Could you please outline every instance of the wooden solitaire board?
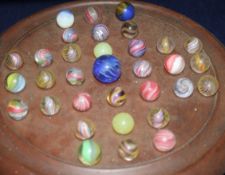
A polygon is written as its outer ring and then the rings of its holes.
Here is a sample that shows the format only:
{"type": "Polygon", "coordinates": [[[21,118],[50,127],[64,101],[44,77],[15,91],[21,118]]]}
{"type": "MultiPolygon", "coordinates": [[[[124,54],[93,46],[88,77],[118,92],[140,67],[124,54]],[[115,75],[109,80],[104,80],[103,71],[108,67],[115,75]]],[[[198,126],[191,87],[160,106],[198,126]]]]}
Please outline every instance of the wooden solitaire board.
{"type": "Polygon", "coordinates": [[[129,40],[121,36],[120,29],[123,23],[115,17],[115,8],[119,1],[81,1],[64,4],[45,10],[26,19],[13,26],[1,36],[0,41],[0,79],[1,83],[0,100],[0,174],[20,174],[73,175],[95,175],[99,174],[120,175],[191,174],[221,174],[225,169],[225,133],[225,112],[224,108],[225,102],[225,49],[215,38],[199,25],[183,16],[167,9],[137,1],[132,2],[136,9],[136,15],[134,19],[139,26],[139,34],[137,38],[145,39],[147,47],[147,52],[141,59],[148,59],[153,64],[153,71],[149,79],[158,82],[161,88],[161,94],[159,99],[153,103],[144,102],[139,95],[139,85],[147,79],[138,79],[132,73],[132,65],[137,60],[128,55],[127,48],[129,40]],[[92,26],[84,22],[84,10],[89,6],[96,6],[102,10],[103,18],[102,22],[108,26],[110,31],[110,36],[107,41],[113,48],[114,55],[118,57],[122,64],[122,75],[120,80],[113,84],[105,85],[96,81],[92,74],[92,66],[95,59],[93,55],[93,49],[96,43],[91,37],[92,26]],[[216,76],[220,84],[219,92],[214,97],[202,97],[195,87],[193,95],[187,99],[179,99],[173,93],[172,88],[175,81],[180,77],[187,77],[191,79],[196,87],[197,82],[203,74],[197,74],[192,71],[189,64],[191,56],[183,49],[184,42],[191,36],[196,36],[203,42],[204,50],[211,58],[212,66],[204,75],[210,74],[216,76]],[[94,167],[85,167],[78,160],[78,148],[81,142],[75,138],[71,128],[76,126],[76,122],[83,118],[89,118],[95,122],[97,130],[94,139],[102,146],[102,161],[94,167]],[[152,145],[152,138],[156,130],[147,125],[146,116],[152,107],[162,107],[167,109],[171,116],[171,120],[167,128],[172,130],[176,134],[177,142],[175,149],[167,153],[158,152],[152,145]],[[60,52],[65,44],[61,38],[63,30],[56,25],[55,17],[61,9],[71,9],[75,14],[75,23],[73,27],[78,31],[79,39],[77,43],[81,47],[82,57],[79,62],[71,64],[63,60],[60,52]],[[11,94],[5,90],[4,83],[6,75],[11,72],[4,66],[4,56],[10,51],[16,49],[22,56],[25,63],[22,69],[18,71],[24,75],[27,81],[26,89],[18,94],[11,94]],[[172,76],[166,73],[163,67],[165,56],[156,51],[156,45],[157,39],[164,35],[172,36],[176,44],[175,53],[179,53],[184,56],[186,64],[184,72],[177,76],[172,76]],[[45,70],[51,70],[57,77],[55,87],[49,90],[40,90],[35,83],[35,79],[38,73],[43,68],[38,68],[33,59],[35,51],[42,48],[49,48],[54,57],[54,63],[45,70]],[[120,136],[113,132],[111,125],[112,117],[119,112],[129,112],[134,118],[136,124],[133,132],[126,136],[120,136]],[[9,118],[6,109],[9,100],[17,97],[21,98],[29,104],[29,114],[23,121],[15,121],[9,118]],[[127,138],[131,138],[137,142],[141,152],[139,157],[132,162],[126,162],[118,157],[117,148],[120,142],[127,138]],[[56,116],[49,118],[42,114],[39,107],[41,98],[46,95],[52,95],[60,98],[62,105],[62,109],[56,116]],[[82,113],[75,111],[72,107],[72,99],[75,94],[83,91],[89,92],[92,96],[94,106],[87,112],[82,113]],[[127,103],[119,108],[113,108],[107,104],[106,97],[109,91],[116,86],[122,86],[127,94],[127,103]],[[65,75],[66,70],[72,67],[78,67],[85,71],[86,81],[82,86],[72,87],[66,82],[65,75]]]}

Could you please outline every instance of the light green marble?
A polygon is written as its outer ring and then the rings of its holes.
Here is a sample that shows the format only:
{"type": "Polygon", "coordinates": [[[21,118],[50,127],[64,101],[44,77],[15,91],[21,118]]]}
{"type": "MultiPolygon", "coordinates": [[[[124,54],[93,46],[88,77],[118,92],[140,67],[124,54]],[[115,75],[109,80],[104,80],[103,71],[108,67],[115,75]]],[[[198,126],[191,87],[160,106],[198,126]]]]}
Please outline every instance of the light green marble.
{"type": "Polygon", "coordinates": [[[88,166],[92,166],[96,164],[100,161],[101,157],[101,148],[97,143],[92,140],[86,140],[82,142],[79,148],[79,159],[83,164],[88,166]]]}
{"type": "Polygon", "coordinates": [[[115,115],[112,122],[112,126],[115,132],[119,134],[125,135],[131,133],[134,128],[135,123],[133,118],[130,114],[126,113],[120,113],[116,115],[115,115]]]}
{"type": "Polygon", "coordinates": [[[94,49],[94,56],[97,58],[103,55],[112,55],[113,51],[111,46],[106,42],[101,42],[97,44],[94,49]]]}

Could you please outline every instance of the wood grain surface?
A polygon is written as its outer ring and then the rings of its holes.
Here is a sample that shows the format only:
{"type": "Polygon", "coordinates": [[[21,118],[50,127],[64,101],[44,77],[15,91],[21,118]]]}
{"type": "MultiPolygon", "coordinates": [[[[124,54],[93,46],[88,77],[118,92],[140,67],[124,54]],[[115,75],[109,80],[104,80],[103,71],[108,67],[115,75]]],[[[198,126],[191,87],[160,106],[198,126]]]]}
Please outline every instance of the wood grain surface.
{"type": "Polygon", "coordinates": [[[136,8],[136,15],[134,19],[138,25],[140,31],[138,38],[146,40],[147,51],[143,58],[149,60],[153,66],[153,71],[149,79],[157,81],[161,88],[161,96],[156,102],[150,103],[144,102],[139,95],[139,85],[147,79],[137,79],[132,73],[132,65],[136,60],[127,53],[128,40],[122,37],[120,33],[122,22],[116,19],[114,12],[119,1],[82,1],[64,4],[45,10],[26,19],[13,26],[0,37],[0,56],[1,60],[0,79],[1,83],[0,100],[1,111],[0,120],[0,174],[37,174],[46,175],[56,174],[69,175],[95,175],[99,174],[118,175],[162,175],[175,174],[180,175],[203,174],[222,174],[225,170],[225,116],[224,106],[225,102],[225,59],[225,51],[223,46],[208,32],[199,25],[179,14],[161,7],[137,1],[132,2],[136,8]],[[92,74],[92,67],[94,60],[93,49],[96,44],[91,37],[92,26],[86,23],[83,18],[84,10],[89,6],[96,6],[102,10],[103,16],[103,23],[109,27],[110,35],[108,42],[112,45],[114,54],[119,58],[122,64],[122,76],[118,82],[108,85],[101,84],[95,80],[92,74]],[[207,98],[200,95],[196,88],[192,96],[185,100],[177,98],[172,91],[173,83],[180,77],[189,77],[196,86],[197,82],[202,75],[194,73],[189,66],[190,55],[184,50],[183,43],[191,36],[197,36],[203,42],[204,52],[208,54],[211,59],[212,65],[207,73],[216,76],[220,84],[219,92],[215,96],[207,98]],[[97,129],[94,139],[101,145],[103,154],[101,162],[93,167],[85,167],[77,159],[78,155],[77,151],[80,143],[74,136],[71,128],[75,127],[76,122],[82,118],[89,118],[95,122],[97,129]],[[161,153],[155,150],[152,144],[152,137],[156,131],[148,126],[146,119],[149,109],[155,107],[165,107],[171,115],[171,121],[167,128],[172,130],[176,134],[177,142],[175,149],[167,153],[161,153]],[[65,44],[61,39],[62,31],[56,24],[55,19],[57,13],[62,9],[68,8],[74,11],[76,18],[74,26],[79,34],[79,44],[82,51],[82,59],[77,63],[72,64],[64,62],[60,52],[65,44]],[[24,91],[16,95],[8,93],[4,87],[5,78],[10,71],[4,65],[4,55],[15,48],[24,58],[25,65],[18,72],[22,73],[28,82],[24,91]],[[179,53],[184,56],[186,64],[184,72],[177,76],[172,76],[166,73],[163,67],[165,56],[156,51],[156,40],[163,35],[168,35],[175,39],[176,47],[175,52],[179,53]],[[41,90],[35,85],[35,78],[40,70],[34,62],[33,58],[35,51],[41,48],[49,48],[54,56],[54,63],[46,69],[52,71],[57,77],[55,87],[47,91],[41,90]],[[129,136],[120,136],[114,133],[111,126],[112,117],[119,112],[128,112],[134,117],[136,125],[134,130],[129,136]],[[17,122],[10,119],[7,114],[6,107],[9,100],[18,96],[28,102],[30,110],[28,115],[24,120],[17,122]],[[128,163],[118,158],[117,149],[120,141],[127,138],[133,138],[138,144],[142,154],[134,161],[128,163]],[[48,118],[40,112],[39,106],[42,97],[49,94],[59,97],[63,107],[58,115],[48,118]],[[109,107],[105,99],[110,89],[116,86],[122,86],[127,93],[128,99],[126,105],[120,108],[109,107]],[[84,91],[89,92],[93,99],[93,106],[91,110],[84,113],[80,113],[74,110],[71,105],[73,96],[77,93],[84,91]],[[85,72],[86,78],[84,85],[75,88],[67,84],[65,78],[65,71],[71,67],[79,67],[85,72]]]}

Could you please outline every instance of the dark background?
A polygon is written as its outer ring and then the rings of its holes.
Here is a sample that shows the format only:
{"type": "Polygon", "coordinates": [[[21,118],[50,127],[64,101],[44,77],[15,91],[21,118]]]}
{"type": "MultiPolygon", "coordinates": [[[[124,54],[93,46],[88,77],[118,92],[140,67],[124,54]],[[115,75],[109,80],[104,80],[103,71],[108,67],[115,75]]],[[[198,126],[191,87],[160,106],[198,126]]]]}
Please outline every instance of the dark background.
{"type": "MultiPolygon", "coordinates": [[[[143,0],[146,2],[153,3],[168,8],[185,15],[200,24],[213,34],[218,39],[225,45],[225,0],[143,0]]],[[[0,33],[2,33],[18,21],[39,11],[48,7],[62,3],[70,1],[68,0],[17,0],[12,1],[0,1],[0,33]]]]}
{"type": "MultiPolygon", "coordinates": [[[[160,5],[168,8],[178,12],[190,18],[200,24],[213,34],[225,45],[225,0],[144,0],[144,1],[160,5]]],[[[18,21],[24,18],[33,14],[34,13],[51,6],[65,2],[69,2],[69,0],[19,0],[9,1],[3,0],[0,4],[0,33],[4,32],[8,28],[14,24],[18,21]]]]}

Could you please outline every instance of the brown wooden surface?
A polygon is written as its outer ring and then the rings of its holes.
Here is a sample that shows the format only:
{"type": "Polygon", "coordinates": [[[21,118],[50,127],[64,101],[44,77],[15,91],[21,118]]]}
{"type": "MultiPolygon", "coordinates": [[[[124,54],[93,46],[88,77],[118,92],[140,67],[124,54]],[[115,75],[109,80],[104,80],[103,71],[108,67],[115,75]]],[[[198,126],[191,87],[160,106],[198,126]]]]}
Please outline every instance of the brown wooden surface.
{"type": "Polygon", "coordinates": [[[29,18],[17,24],[4,33],[0,40],[0,57],[4,58],[5,54],[12,49],[18,49],[25,61],[24,69],[18,70],[27,78],[27,87],[22,93],[15,95],[6,92],[4,88],[4,78],[10,71],[4,67],[4,59],[1,59],[0,79],[1,83],[0,100],[1,111],[0,122],[0,150],[1,174],[61,174],[65,175],[70,174],[81,175],[85,174],[92,175],[100,173],[104,174],[131,175],[178,174],[182,175],[193,174],[222,174],[225,170],[225,153],[224,149],[225,143],[225,113],[223,109],[225,104],[225,68],[225,52],[223,46],[211,35],[199,25],[181,15],[160,7],[143,3],[133,2],[136,8],[135,20],[138,24],[140,33],[138,38],[146,40],[148,50],[143,58],[149,60],[153,65],[153,73],[149,79],[157,81],[160,85],[162,92],[160,98],[154,103],[143,102],[138,94],[139,84],[145,80],[135,78],[131,71],[133,62],[137,60],[128,55],[127,50],[128,40],[120,35],[121,22],[116,19],[114,13],[117,1],[100,1],[96,2],[85,2],[64,4],[44,11],[29,18]],[[103,10],[103,23],[109,27],[110,35],[108,42],[113,46],[114,54],[122,61],[122,78],[117,82],[110,85],[102,85],[94,79],[91,72],[94,59],[92,51],[96,43],[91,38],[91,25],[86,24],[83,18],[84,9],[91,5],[95,5],[103,10]],[[196,84],[201,75],[193,73],[190,68],[189,63],[191,55],[187,54],[183,48],[183,43],[190,36],[196,36],[202,40],[205,52],[210,56],[213,66],[206,74],[216,75],[220,83],[220,90],[216,96],[208,98],[203,97],[195,90],[193,95],[189,99],[183,100],[176,97],[171,90],[176,79],[184,76],[188,77],[196,84]],[[98,127],[94,139],[101,144],[103,151],[102,161],[96,166],[91,168],[84,167],[77,159],[77,149],[80,143],[73,135],[70,128],[82,117],[92,119],[98,127]],[[82,58],[80,62],[73,64],[65,63],[59,54],[64,45],[61,39],[62,30],[55,24],[55,17],[58,11],[65,8],[70,8],[75,12],[76,20],[74,26],[79,33],[80,38],[78,42],[82,50],[82,58]],[[171,115],[171,122],[167,128],[173,130],[177,138],[177,144],[175,149],[168,153],[161,153],[155,150],[152,145],[152,137],[156,131],[147,125],[146,116],[150,107],[165,107],[171,115]],[[164,34],[174,38],[177,46],[175,51],[185,56],[186,67],[184,72],[178,76],[168,75],[163,68],[163,61],[165,57],[155,50],[157,39],[164,34]],[[52,89],[47,91],[39,90],[35,84],[35,77],[40,69],[35,64],[33,58],[35,51],[41,48],[49,48],[54,56],[54,63],[48,69],[53,71],[57,78],[57,85],[52,89]],[[129,136],[119,136],[114,133],[111,127],[112,116],[121,111],[127,111],[133,115],[136,123],[135,129],[129,136]],[[14,97],[21,97],[29,103],[30,113],[24,121],[16,122],[9,119],[5,111],[8,100],[14,97]],[[128,163],[118,158],[117,151],[118,144],[124,138],[133,138],[138,144],[141,151],[140,157],[133,162],[128,163]],[[39,105],[41,97],[48,94],[58,96],[63,103],[61,112],[51,119],[42,115],[39,109],[39,105]],[[72,96],[81,91],[87,91],[93,96],[93,107],[90,111],[83,113],[75,112],[71,106],[72,96]],[[111,88],[116,86],[122,86],[128,94],[127,104],[120,108],[113,108],[108,106],[105,99],[111,88]],[[82,68],[86,75],[86,81],[83,86],[74,88],[65,83],[65,71],[73,66],[82,68]]]}

